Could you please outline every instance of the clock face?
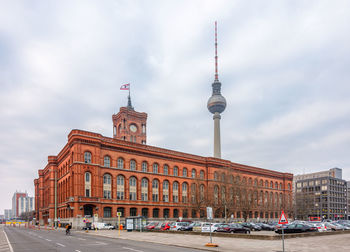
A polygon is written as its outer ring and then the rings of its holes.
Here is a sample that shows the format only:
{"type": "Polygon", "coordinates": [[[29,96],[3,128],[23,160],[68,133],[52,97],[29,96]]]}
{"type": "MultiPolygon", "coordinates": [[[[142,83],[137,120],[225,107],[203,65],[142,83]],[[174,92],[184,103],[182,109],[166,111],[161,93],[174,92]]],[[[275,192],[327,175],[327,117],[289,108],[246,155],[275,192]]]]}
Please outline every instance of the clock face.
{"type": "Polygon", "coordinates": [[[130,130],[135,133],[137,130],[137,129],[136,125],[132,124],[131,126],[130,124],[130,130]]]}

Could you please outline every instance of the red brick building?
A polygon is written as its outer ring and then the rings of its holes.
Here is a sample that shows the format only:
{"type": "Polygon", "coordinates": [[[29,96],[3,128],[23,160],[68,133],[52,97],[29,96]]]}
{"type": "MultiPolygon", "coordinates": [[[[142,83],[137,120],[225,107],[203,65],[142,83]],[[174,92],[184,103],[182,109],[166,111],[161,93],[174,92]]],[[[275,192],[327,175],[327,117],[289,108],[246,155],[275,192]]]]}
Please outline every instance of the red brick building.
{"type": "Polygon", "coordinates": [[[120,112],[112,117],[114,138],[105,137],[100,134],[79,130],[72,130],[68,136],[68,142],[57,156],[48,156],[48,163],[45,168],[39,171],[39,178],[34,180],[36,203],[36,217],[42,223],[47,223],[49,219],[54,220],[56,208],[58,218],[72,218],[97,215],[106,218],[115,218],[118,212],[122,212],[123,216],[135,216],[142,215],[151,218],[193,218],[206,217],[205,207],[210,206],[214,208],[215,217],[221,218],[225,216],[237,218],[257,218],[264,219],[279,218],[281,208],[289,215],[291,214],[293,175],[235,163],[230,161],[216,158],[199,156],[146,145],[146,126],[147,114],[134,111],[133,107],[129,106],[120,108],[120,112]],[[57,199],[55,195],[55,188],[57,188],[57,199]]]}

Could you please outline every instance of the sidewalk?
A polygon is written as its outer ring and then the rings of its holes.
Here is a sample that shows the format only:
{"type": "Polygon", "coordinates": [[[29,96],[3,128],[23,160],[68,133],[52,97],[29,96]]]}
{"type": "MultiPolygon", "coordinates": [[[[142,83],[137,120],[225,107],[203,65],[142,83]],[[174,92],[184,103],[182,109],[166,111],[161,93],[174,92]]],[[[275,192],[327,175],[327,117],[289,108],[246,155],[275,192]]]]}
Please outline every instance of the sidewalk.
{"type": "MultiPolygon", "coordinates": [[[[210,242],[209,237],[205,236],[196,235],[150,232],[133,232],[121,231],[121,235],[118,237],[118,230],[101,230],[97,231],[90,231],[85,234],[108,237],[118,239],[124,239],[157,243],[162,244],[199,249],[210,251],[232,251],[249,252],[282,251],[282,240],[257,240],[238,238],[213,237],[213,242],[220,246],[216,248],[205,247],[206,243],[210,242]]],[[[309,237],[297,238],[285,240],[285,252],[303,252],[308,251],[312,252],[331,251],[350,251],[350,244],[348,241],[350,238],[350,234],[337,234],[339,235],[309,237]]],[[[79,233],[84,231],[75,231],[79,233]]]]}
{"type": "Polygon", "coordinates": [[[7,240],[6,235],[4,231],[4,225],[2,224],[0,224],[0,252],[11,252],[11,250],[7,240]]]}

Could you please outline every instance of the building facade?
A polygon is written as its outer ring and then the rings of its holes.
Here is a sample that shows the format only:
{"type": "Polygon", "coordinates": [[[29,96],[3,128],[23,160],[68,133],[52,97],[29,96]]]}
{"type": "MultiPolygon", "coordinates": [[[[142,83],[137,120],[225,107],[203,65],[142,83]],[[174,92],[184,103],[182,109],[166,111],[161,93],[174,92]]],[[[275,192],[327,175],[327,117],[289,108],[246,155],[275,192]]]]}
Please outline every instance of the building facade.
{"type": "Polygon", "coordinates": [[[278,218],[282,209],[290,216],[292,212],[292,185],[293,175],[235,163],[228,160],[210,157],[204,157],[146,145],[146,122],[147,114],[139,113],[144,117],[138,118],[125,116],[135,114],[132,106],[122,107],[117,115],[113,115],[113,138],[105,137],[100,134],[79,130],[72,130],[68,136],[67,143],[57,156],[49,156],[47,166],[38,172],[39,176],[34,182],[36,199],[35,206],[37,219],[42,223],[46,223],[57,218],[78,218],[96,216],[106,218],[113,218],[117,216],[117,212],[121,212],[123,217],[132,216],[145,216],[149,218],[205,218],[207,206],[213,206],[215,217],[220,218],[233,215],[234,218],[247,218],[274,219],[278,218]]]}
{"type": "Polygon", "coordinates": [[[12,215],[13,217],[12,213],[12,209],[5,209],[4,212],[4,217],[7,221],[8,220],[12,219],[12,215]]]}
{"type": "Polygon", "coordinates": [[[294,176],[294,181],[295,217],[299,219],[307,219],[312,218],[337,220],[338,219],[347,219],[348,214],[347,205],[347,182],[342,179],[342,170],[338,168],[329,169],[331,170],[314,173],[299,175],[294,176]]]}

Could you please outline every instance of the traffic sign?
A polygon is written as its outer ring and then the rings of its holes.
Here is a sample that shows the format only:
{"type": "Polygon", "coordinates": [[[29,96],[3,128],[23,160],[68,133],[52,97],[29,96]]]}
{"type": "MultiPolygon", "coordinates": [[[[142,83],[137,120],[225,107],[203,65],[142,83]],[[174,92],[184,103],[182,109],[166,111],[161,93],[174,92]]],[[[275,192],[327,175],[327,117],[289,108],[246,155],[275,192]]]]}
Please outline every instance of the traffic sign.
{"type": "Polygon", "coordinates": [[[280,216],[278,224],[288,224],[288,221],[285,215],[283,209],[281,215],[282,216],[280,216]]]}
{"type": "Polygon", "coordinates": [[[212,218],[213,220],[213,211],[212,207],[207,207],[207,219],[211,220],[212,218]]]}

